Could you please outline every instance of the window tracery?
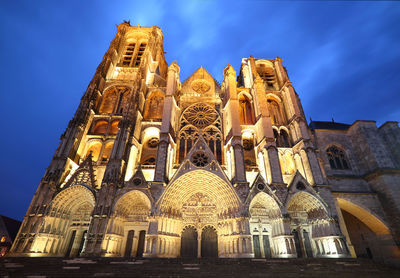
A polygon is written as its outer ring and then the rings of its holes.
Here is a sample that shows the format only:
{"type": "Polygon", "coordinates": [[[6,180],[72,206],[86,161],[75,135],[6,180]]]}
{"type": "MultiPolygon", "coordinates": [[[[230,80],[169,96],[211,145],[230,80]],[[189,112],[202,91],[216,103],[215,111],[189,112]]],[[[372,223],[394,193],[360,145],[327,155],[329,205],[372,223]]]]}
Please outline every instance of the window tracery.
{"type": "Polygon", "coordinates": [[[104,143],[98,140],[94,141],[89,141],[88,144],[89,144],[86,152],[84,157],[86,158],[91,152],[92,156],[92,161],[95,162],[100,161],[98,162],[103,163],[107,162],[111,155],[111,154],[113,147],[114,142],[107,141],[109,142],[104,143]]]}
{"type": "Polygon", "coordinates": [[[239,98],[239,106],[240,112],[239,110],[240,118],[240,124],[243,125],[253,125],[254,123],[254,119],[252,105],[248,97],[242,94],[239,98]]]}
{"type": "Polygon", "coordinates": [[[86,158],[91,152],[92,157],[92,161],[96,162],[98,159],[101,151],[102,145],[102,143],[98,142],[96,142],[91,144],[86,153],[86,158]]]}
{"type": "Polygon", "coordinates": [[[118,124],[119,126],[119,120],[115,120],[111,122],[110,121],[109,119],[97,119],[93,124],[90,132],[89,133],[89,134],[102,135],[115,135],[117,134],[119,129],[118,124]]]}
{"type": "Polygon", "coordinates": [[[157,91],[152,93],[146,103],[146,105],[144,113],[144,118],[147,119],[162,119],[163,110],[164,102],[164,95],[160,92],[157,91]]]}
{"type": "Polygon", "coordinates": [[[285,122],[283,113],[282,112],[280,105],[274,100],[270,99],[268,99],[267,102],[268,109],[270,116],[272,124],[275,125],[279,126],[280,125],[284,125],[285,122]]]}
{"type": "Polygon", "coordinates": [[[283,129],[278,130],[274,128],[273,131],[276,144],[277,147],[290,148],[291,146],[291,141],[288,133],[283,129]]]}
{"type": "Polygon", "coordinates": [[[340,149],[335,146],[330,146],[326,151],[328,158],[330,166],[333,169],[338,169],[342,170],[345,169],[350,169],[348,160],[347,159],[343,150],[340,149]]]}
{"type": "Polygon", "coordinates": [[[194,154],[192,158],[192,162],[198,167],[203,167],[208,164],[209,160],[208,156],[203,152],[198,152],[194,154]]]}
{"type": "Polygon", "coordinates": [[[128,109],[129,101],[129,100],[131,96],[131,91],[129,88],[121,86],[117,86],[119,87],[113,87],[109,89],[108,89],[104,92],[102,102],[99,109],[99,113],[104,114],[122,114],[128,109]]]}
{"type": "Polygon", "coordinates": [[[221,123],[221,119],[217,111],[212,107],[203,103],[197,103],[188,107],[182,114],[180,122],[179,145],[179,161],[181,163],[199,136],[201,134],[220,164],[222,161],[222,142],[221,123]]]}

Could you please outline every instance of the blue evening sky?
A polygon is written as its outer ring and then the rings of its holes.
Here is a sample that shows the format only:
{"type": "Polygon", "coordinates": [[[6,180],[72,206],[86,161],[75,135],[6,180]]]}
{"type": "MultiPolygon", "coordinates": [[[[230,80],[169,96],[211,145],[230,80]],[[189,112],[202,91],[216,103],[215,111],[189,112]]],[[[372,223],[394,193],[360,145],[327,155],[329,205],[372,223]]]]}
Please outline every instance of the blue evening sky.
{"type": "Polygon", "coordinates": [[[180,76],[182,81],[200,66],[206,68],[218,81],[222,81],[222,72],[227,63],[231,63],[238,73],[242,57],[270,58],[281,57],[296,90],[300,96],[307,119],[322,120],[352,123],[357,119],[374,120],[380,125],[386,121],[400,121],[400,2],[376,1],[195,1],[88,1],[31,1],[1,0],[0,5],[0,101],[2,109],[2,132],[0,142],[2,147],[0,188],[1,192],[0,214],[22,219],[41,178],[59,142],[59,137],[63,133],[96,69],[116,32],[115,25],[129,19],[132,25],[152,26],[156,25],[162,28],[167,62],[177,61],[181,68],[180,76]]]}

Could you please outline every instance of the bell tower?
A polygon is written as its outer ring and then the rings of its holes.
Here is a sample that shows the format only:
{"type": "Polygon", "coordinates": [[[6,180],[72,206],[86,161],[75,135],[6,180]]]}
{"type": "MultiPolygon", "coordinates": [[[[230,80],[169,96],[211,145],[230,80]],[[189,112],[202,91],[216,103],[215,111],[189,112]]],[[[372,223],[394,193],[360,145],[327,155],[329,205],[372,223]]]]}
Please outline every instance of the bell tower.
{"type": "MultiPolygon", "coordinates": [[[[164,56],[162,31],[157,27],[130,26],[129,21],[118,25],[116,34],[96,71],[94,76],[82,98],[74,117],[61,137],[61,141],[47,170],[37,189],[24,220],[16,241],[11,252],[18,255],[28,255],[33,252],[54,253],[54,249],[50,250],[46,238],[52,237],[60,225],[51,219],[49,208],[54,201],[53,197],[71,185],[68,181],[74,178],[76,181],[77,170],[83,168],[81,172],[92,171],[86,175],[93,177],[93,181],[87,189],[97,202],[84,201],[88,216],[86,220],[78,224],[81,228],[75,230],[73,242],[69,251],[70,255],[74,255],[76,245],[83,240],[83,233],[87,239],[84,253],[100,255],[102,243],[111,211],[110,207],[117,189],[132,177],[140,157],[141,146],[146,143],[150,149],[143,148],[141,156],[155,154],[153,147],[158,145],[160,127],[165,95],[166,80],[168,69],[164,56]],[[80,167],[85,162],[91,164],[91,167],[80,167]],[[147,128],[149,132],[142,136],[142,130],[147,128]]],[[[55,246],[62,244],[67,245],[62,239],[53,239],[50,245],[55,246]]],[[[73,220],[69,218],[64,225],[69,226],[73,220]]],[[[155,159],[149,159],[149,163],[154,165],[155,159]]]]}

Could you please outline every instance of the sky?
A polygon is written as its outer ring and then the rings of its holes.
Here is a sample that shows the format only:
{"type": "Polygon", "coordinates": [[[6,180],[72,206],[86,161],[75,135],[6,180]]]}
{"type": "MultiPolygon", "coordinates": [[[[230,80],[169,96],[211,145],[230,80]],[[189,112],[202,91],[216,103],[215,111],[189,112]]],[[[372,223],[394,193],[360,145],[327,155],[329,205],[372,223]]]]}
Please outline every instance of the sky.
{"type": "Polygon", "coordinates": [[[400,2],[378,1],[215,1],[208,0],[194,1],[109,1],[105,0],[89,1],[35,1],[1,0],[0,5],[0,101],[2,108],[2,131],[0,142],[3,149],[0,161],[0,214],[22,220],[34,193],[59,143],[59,138],[72,118],[81,98],[116,32],[116,25],[130,19],[131,25],[151,26],[156,25],[162,29],[164,36],[164,48],[168,64],[176,60],[181,69],[181,82],[191,75],[198,67],[203,66],[221,83],[223,70],[228,62],[239,72],[241,59],[251,55],[257,58],[272,58],[281,57],[296,91],[300,96],[307,119],[352,123],[357,120],[376,120],[378,126],[387,121],[400,121],[400,2]]]}

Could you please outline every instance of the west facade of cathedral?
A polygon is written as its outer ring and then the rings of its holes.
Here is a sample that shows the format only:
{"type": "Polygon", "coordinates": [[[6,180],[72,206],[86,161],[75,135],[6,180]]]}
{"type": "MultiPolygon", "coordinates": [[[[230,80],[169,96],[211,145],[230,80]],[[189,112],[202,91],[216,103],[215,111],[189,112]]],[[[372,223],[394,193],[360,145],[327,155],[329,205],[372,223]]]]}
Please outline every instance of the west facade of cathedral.
{"type": "Polygon", "coordinates": [[[400,130],[397,122],[388,122],[378,128],[372,121],[358,121],[350,125],[327,122],[312,122],[307,124],[300,100],[291,83],[280,58],[270,59],[243,58],[238,74],[229,63],[223,71],[223,80],[220,85],[202,66],[182,83],[179,78],[180,68],[176,62],[167,65],[164,56],[162,31],[157,27],[134,27],[125,22],[117,26],[117,33],[87,89],[74,116],[61,138],[61,142],[34,196],[11,251],[11,256],[53,256],[166,257],[283,258],[308,257],[344,257],[367,256],[382,260],[391,260],[399,255],[397,244],[400,238],[400,130]]]}

